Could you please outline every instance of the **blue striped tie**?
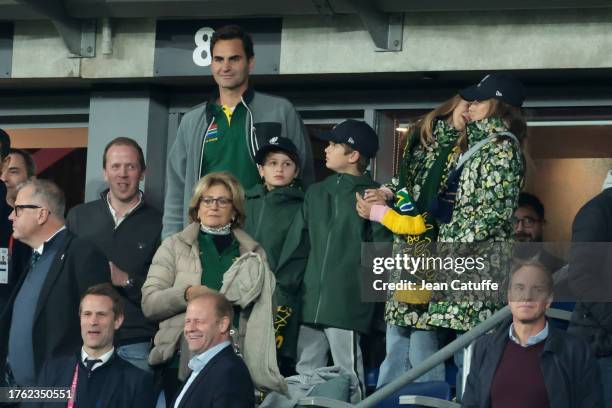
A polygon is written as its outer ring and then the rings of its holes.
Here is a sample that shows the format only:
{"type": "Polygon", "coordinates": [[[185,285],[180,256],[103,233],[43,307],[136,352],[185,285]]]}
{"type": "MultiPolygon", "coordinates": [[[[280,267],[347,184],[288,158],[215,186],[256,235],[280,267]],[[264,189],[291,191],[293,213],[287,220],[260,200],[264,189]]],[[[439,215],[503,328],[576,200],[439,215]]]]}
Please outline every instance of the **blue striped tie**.
{"type": "Polygon", "coordinates": [[[33,251],[31,259],[31,267],[33,267],[39,259],[40,259],[41,255],[39,252],[35,251],[33,251]]]}

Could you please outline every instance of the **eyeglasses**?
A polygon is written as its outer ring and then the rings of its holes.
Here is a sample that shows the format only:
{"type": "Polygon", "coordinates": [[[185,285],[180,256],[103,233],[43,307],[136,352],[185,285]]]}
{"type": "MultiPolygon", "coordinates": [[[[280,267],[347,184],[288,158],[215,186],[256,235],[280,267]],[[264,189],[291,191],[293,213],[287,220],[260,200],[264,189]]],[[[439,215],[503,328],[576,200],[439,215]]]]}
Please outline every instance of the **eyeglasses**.
{"type": "MultiPolygon", "coordinates": [[[[22,215],[24,209],[47,209],[43,207],[38,205],[31,205],[25,204],[23,205],[15,205],[14,207],[14,211],[16,216],[19,217],[22,215]]],[[[48,209],[46,210],[50,212],[48,209]]]]}
{"type": "Polygon", "coordinates": [[[220,197],[214,198],[209,196],[205,196],[200,198],[200,203],[203,203],[205,207],[211,207],[216,203],[219,207],[223,208],[228,206],[232,204],[232,199],[224,197],[220,197]]]}
{"type": "Polygon", "coordinates": [[[540,221],[541,220],[530,217],[519,218],[513,217],[512,220],[514,226],[517,227],[521,222],[524,228],[530,228],[532,227],[536,224],[540,222],[540,221]]]}

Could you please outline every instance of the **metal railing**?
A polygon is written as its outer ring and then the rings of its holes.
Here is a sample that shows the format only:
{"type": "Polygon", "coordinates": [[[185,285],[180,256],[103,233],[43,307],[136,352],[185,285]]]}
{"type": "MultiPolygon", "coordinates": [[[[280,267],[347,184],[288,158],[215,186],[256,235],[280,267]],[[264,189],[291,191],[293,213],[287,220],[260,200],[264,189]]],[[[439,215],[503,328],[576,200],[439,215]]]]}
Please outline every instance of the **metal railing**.
{"type": "Polygon", "coordinates": [[[366,408],[373,407],[398,390],[408,383],[412,382],[438,365],[444,363],[447,359],[452,357],[456,352],[466,347],[478,338],[496,327],[510,316],[511,314],[508,304],[486,320],[462,335],[429,357],[418,366],[411,369],[392,382],[384,386],[368,397],[354,406],[357,408],[366,408]]]}
{"type": "Polygon", "coordinates": [[[390,383],[384,386],[365,399],[355,405],[344,402],[319,400],[322,404],[318,404],[315,397],[309,402],[305,401],[309,398],[300,400],[300,405],[309,405],[323,407],[347,408],[351,407],[360,408],[368,408],[373,407],[400,389],[407,384],[414,381],[438,365],[443,363],[454,355],[458,351],[466,347],[481,336],[485,334],[496,327],[511,316],[511,314],[508,304],[486,320],[448,344],[425,360],[419,365],[411,369],[390,383]]]}
{"type": "MultiPolygon", "coordinates": [[[[409,383],[414,381],[438,365],[443,363],[454,355],[458,351],[466,347],[480,337],[496,327],[512,315],[508,304],[486,320],[462,335],[435,353],[425,360],[419,365],[411,369],[390,383],[377,390],[371,395],[355,405],[344,402],[324,399],[319,400],[322,404],[317,403],[317,398],[307,398],[300,400],[300,404],[305,401],[307,405],[334,408],[368,408],[373,407],[409,383]]],[[[564,320],[570,320],[571,312],[557,309],[549,309],[547,312],[547,317],[564,320]]],[[[554,275],[555,288],[567,278],[562,272],[564,268],[566,274],[567,265],[554,275]]],[[[467,381],[466,377],[463,382],[467,381]]]]}

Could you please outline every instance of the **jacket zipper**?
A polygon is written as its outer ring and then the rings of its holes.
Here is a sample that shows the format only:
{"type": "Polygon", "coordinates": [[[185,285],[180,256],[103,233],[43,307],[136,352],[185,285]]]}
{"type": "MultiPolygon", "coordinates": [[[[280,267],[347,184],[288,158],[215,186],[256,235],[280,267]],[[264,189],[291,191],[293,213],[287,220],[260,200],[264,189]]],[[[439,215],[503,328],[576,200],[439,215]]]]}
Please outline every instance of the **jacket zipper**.
{"type": "Polygon", "coordinates": [[[263,217],[263,213],[264,215],[266,205],[267,197],[265,194],[263,198],[263,203],[258,219],[254,236],[255,237],[259,236],[259,231],[262,223],[263,217]]]}
{"type": "Polygon", "coordinates": [[[254,134],[254,125],[253,116],[252,112],[241,95],[241,102],[246,108],[250,118],[250,122],[247,123],[247,133],[245,136],[247,144],[247,147],[249,147],[250,155],[251,160],[254,165],[254,157],[256,153],[259,148],[258,143],[254,134]]]}
{"type": "Polygon", "coordinates": [[[202,170],[203,157],[204,153],[204,149],[207,137],[211,127],[215,122],[215,118],[213,114],[211,121],[206,130],[204,137],[202,141],[200,155],[199,161],[198,172],[196,175],[196,182],[201,178],[202,170]]]}
{"type": "MultiPolygon", "coordinates": [[[[318,323],[318,319],[320,310],[322,296],[321,295],[321,289],[323,286],[323,280],[325,273],[326,266],[330,243],[333,226],[333,221],[329,229],[326,244],[320,276],[319,295],[315,316],[314,323],[318,323]]],[[[338,194],[335,194],[333,203],[334,207],[333,216],[333,220],[334,220],[337,219],[338,213],[338,194]]],[[[339,174],[336,184],[336,188],[339,185],[343,174],[339,174]]]]}

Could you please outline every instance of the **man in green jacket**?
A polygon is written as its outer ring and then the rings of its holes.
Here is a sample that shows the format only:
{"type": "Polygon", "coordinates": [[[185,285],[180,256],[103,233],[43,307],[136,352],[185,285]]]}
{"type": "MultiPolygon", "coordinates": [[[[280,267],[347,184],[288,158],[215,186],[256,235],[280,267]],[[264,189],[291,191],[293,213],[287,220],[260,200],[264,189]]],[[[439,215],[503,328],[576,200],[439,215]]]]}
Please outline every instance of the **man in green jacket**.
{"type": "Polygon", "coordinates": [[[304,125],[292,104],[286,99],[253,91],[249,86],[249,75],[255,64],[252,38],[237,25],[221,27],[213,34],[210,47],[212,56],[211,70],[219,92],[208,101],[189,110],[181,120],[176,139],[168,155],[166,175],[167,179],[164,207],[162,239],[181,230],[189,224],[188,207],[194,185],[203,176],[211,172],[228,171],[235,175],[246,191],[258,183],[259,177],[254,157],[258,148],[271,138],[280,136],[289,138],[297,146],[304,183],[309,184],[314,180],[311,148],[304,125]]]}
{"type": "Polygon", "coordinates": [[[379,186],[365,172],[370,160],[378,151],[378,138],[373,129],[364,122],[348,120],[339,124],[330,132],[319,136],[330,143],[326,150],[326,167],[337,173],[310,187],[306,194],[301,216],[297,217],[287,237],[277,271],[281,274],[291,263],[295,267],[302,258],[305,240],[309,246],[303,281],[302,324],[299,331],[297,373],[307,374],[318,368],[327,366],[327,354],[330,350],[334,365],[342,367],[351,377],[351,402],[358,402],[363,394],[363,365],[358,336],[369,332],[375,304],[361,301],[361,284],[360,267],[362,242],[390,242],[391,236],[387,229],[376,223],[360,218],[356,211],[356,195],[379,186]]]}

